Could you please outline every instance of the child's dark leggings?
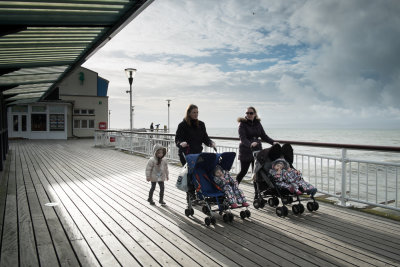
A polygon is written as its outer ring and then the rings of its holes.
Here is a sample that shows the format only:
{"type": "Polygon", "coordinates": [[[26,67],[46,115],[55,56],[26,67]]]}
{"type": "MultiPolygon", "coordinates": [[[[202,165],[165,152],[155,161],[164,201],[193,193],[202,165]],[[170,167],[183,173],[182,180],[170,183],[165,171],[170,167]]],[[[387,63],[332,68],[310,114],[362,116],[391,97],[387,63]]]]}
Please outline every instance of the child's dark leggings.
{"type": "MultiPolygon", "coordinates": [[[[151,188],[149,194],[149,199],[152,199],[153,198],[153,194],[156,187],[157,182],[151,182],[151,188]]],[[[164,195],[164,182],[158,182],[160,189],[160,195],[159,193],[160,200],[162,200],[164,195]]]]}
{"type": "Polygon", "coordinates": [[[243,178],[247,173],[250,166],[250,164],[254,165],[254,161],[246,162],[248,161],[240,161],[241,166],[241,170],[237,176],[236,175],[236,179],[238,183],[239,184],[242,180],[243,178]]]}

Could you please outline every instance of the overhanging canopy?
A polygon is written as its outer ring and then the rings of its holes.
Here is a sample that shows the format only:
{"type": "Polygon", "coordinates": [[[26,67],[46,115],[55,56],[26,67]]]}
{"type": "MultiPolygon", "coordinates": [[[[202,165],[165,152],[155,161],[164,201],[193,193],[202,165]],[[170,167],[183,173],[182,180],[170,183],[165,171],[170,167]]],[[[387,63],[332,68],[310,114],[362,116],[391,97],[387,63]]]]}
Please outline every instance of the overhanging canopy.
{"type": "Polygon", "coordinates": [[[47,1],[31,0],[29,1],[0,1],[0,90],[6,97],[9,105],[14,104],[35,102],[42,99],[49,93],[71,72],[77,67],[81,65],[94,53],[146,8],[154,0],[65,0],[47,1]]]}

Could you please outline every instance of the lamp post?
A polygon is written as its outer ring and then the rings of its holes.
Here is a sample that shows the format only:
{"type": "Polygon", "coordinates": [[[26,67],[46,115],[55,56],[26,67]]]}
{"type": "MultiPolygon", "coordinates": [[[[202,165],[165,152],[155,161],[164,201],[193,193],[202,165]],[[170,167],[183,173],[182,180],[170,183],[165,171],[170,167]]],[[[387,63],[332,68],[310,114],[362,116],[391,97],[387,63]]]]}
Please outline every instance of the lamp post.
{"type": "Polygon", "coordinates": [[[127,76],[130,86],[130,90],[125,92],[130,94],[130,114],[130,130],[131,132],[133,128],[132,111],[133,111],[132,104],[132,85],[133,79],[137,70],[133,68],[128,68],[124,70],[127,76]]]}
{"type": "Polygon", "coordinates": [[[173,100],[168,99],[166,100],[168,104],[168,134],[170,131],[170,102],[173,100]]]}
{"type": "Polygon", "coordinates": [[[111,123],[111,119],[110,114],[111,116],[111,110],[109,110],[108,113],[108,129],[110,129],[111,123]]]}

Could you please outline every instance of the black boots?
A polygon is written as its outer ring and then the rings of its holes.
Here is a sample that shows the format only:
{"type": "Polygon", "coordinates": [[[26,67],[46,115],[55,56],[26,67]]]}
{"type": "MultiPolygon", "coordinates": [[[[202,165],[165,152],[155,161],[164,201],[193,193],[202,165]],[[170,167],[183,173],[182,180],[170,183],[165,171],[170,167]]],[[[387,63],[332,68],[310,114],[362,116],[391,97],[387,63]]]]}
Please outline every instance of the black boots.
{"type": "Polygon", "coordinates": [[[149,201],[150,205],[155,205],[155,203],[152,198],[148,198],[148,203],[149,201]]]}
{"type": "Polygon", "coordinates": [[[159,199],[159,203],[162,205],[163,205],[167,204],[163,201],[164,193],[162,190],[160,193],[159,199]]]}

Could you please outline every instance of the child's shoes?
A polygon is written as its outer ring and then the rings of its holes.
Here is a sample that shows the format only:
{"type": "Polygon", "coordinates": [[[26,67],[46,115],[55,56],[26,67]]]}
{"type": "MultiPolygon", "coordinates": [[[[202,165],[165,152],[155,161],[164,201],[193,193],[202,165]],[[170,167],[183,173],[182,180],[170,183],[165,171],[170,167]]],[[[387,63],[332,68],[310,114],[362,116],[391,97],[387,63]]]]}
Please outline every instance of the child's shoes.
{"type": "Polygon", "coordinates": [[[233,203],[232,205],[231,203],[231,208],[238,208],[238,204],[237,203],[233,203]]]}
{"type": "Polygon", "coordinates": [[[246,202],[244,202],[243,204],[242,202],[242,207],[248,207],[250,205],[246,202]]]}

